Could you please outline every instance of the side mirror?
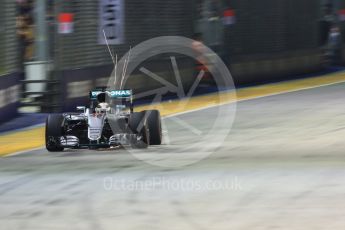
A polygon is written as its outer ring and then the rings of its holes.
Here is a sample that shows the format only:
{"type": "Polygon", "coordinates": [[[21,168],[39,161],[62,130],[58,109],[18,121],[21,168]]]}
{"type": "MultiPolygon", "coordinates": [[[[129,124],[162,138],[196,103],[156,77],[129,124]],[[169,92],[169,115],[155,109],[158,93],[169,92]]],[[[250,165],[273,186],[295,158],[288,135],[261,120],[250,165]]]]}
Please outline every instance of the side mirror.
{"type": "Polygon", "coordinates": [[[86,107],[84,106],[78,106],[76,107],[77,111],[83,111],[83,113],[85,113],[86,107]]]}

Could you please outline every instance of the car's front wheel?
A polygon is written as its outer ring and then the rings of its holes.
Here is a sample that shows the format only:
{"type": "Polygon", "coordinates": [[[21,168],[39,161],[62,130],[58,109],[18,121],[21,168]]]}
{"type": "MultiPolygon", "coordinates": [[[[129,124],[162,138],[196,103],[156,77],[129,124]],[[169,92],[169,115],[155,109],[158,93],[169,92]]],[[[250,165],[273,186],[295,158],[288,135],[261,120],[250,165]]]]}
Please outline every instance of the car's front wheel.
{"type": "Polygon", "coordinates": [[[161,119],[160,112],[157,110],[148,110],[144,112],[146,112],[147,122],[149,130],[150,138],[150,144],[153,145],[161,145],[162,141],[162,132],[161,119]]]}
{"type": "Polygon", "coordinates": [[[64,150],[64,148],[60,146],[59,138],[64,135],[63,134],[63,126],[62,128],[63,116],[60,114],[51,114],[47,117],[46,122],[45,137],[46,149],[51,152],[59,152],[64,150]]]}

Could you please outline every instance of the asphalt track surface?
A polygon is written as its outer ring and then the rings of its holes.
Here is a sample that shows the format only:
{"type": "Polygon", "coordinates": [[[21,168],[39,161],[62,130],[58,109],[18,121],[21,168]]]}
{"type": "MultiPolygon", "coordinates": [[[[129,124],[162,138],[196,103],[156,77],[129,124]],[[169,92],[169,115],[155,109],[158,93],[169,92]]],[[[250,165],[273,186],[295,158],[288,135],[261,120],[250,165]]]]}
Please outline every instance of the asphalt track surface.
{"type": "MultiPolygon", "coordinates": [[[[281,229],[297,230],[316,229],[345,229],[345,140],[345,83],[239,102],[233,127],[226,139],[208,158],[200,160],[199,152],[203,151],[202,145],[185,155],[197,162],[188,166],[172,168],[153,165],[138,159],[124,149],[109,151],[70,151],[52,154],[42,150],[37,150],[18,155],[0,159],[0,228],[8,230],[15,229],[146,229],[281,229]]],[[[166,120],[169,131],[169,144],[150,148],[139,154],[159,163],[171,149],[183,149],[195,138],[175,122],[166,120]]],[[[181,115],[184,121],[205,133],[209,130],[208,122],[218,108],[211,108],[205,110],[181,115]]]]}

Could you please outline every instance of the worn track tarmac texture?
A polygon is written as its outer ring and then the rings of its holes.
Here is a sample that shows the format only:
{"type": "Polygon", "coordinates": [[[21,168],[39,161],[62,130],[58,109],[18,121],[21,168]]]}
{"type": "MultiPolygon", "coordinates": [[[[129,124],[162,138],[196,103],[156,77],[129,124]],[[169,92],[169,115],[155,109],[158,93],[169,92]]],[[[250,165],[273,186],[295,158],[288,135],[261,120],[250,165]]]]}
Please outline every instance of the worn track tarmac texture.
{"type": "MultiPolygon", "coordinates": [[[[23,154],[0,159],[0,215],[1,229],[177,229],[227,229],[281,229],[292,230],[345,229],[345,143],[344,139],[345,133],[345,83],[326,86],[239,102],[233,128],[222,145],[211,156],[192,165],[178,168],[167,168],[155,166],[139,160],[125,150],[103,151],[69,151],[61,153],[49,153],[44,150],[34,150],[23,154]]],[[[140,153],[149,158],[160,160],[156,156],[164,158],[164,154],[171,149],[185,147],[189,141],[197,140],[191,135],[185,136],[184,130],[171,120],[165,119],[169,129],[170,145],[165,144],[158,147],[152,147],[140,153]]],[[[208,130],[207,123],[218,108],[214,107],[202,111],[184,114],[179,117],[204,132],[208,130]]],[[[192,158],[198,159],[198,154],[203,151],[203,145],[186,155],[192,158]]]]}

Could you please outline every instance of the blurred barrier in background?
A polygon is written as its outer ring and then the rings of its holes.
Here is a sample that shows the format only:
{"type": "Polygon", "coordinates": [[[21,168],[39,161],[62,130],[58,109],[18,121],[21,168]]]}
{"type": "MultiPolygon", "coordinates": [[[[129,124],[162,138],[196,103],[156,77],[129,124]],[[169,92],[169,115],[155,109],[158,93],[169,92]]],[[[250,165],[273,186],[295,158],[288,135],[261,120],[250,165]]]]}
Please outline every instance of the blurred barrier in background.
{"type": "Polygon", "coordinates": [[[345,0],[340,0],[336,2],[339,3],[335,6],[337,6],[337,15],[336,15],[338,18],[338,25],[340,30],[341,44],[340,43],[341,49],[341,55],[340,53],[341,59],[341,63],[338,63],[344,65],[345,63],[345,0]]]}
{"type": "MultiPolygon", "coordinates": [[[[68,33],[59,34],[56,41],[55,58],[55,75],[62,83],[64,95],[63,102],[63,110],[71,109],[78,104],[83,104],[87,102],[86,97],[90,89],[96,86],[107,85],[109,77],[114,66],[108,51],[106,45],[101,43],[103,32],[100,28],[100,22],[109,19],[110,28],[104,27],[108,37],[109,42],[111,42],[112,33],[119,33],[115,28],[124,27],[124,32],[121,44],[112,46],[113,51],[121,58],[132,47],[148,39],[165,35],[192,37],[193,29],[193,16],[192,12],[193,2],[182,0],[170,0],[166,1],[156,0],[143,1],[141,0],[111,1],[103,0],[99,1],[89,0],[62,1],[58,0],[55,5],[55,10],[56,14],[67,13],[73,15],[73,29],[68,33]],[[118,9],[113,10],[114,5],[123,4],[122,8],[122,12],[118,9]],[[124,17],[121,21],[112,20],[113,17],[119,18],[124,17]]],[[[159,68],[158,74],[167,79],[174,77],[171,71],[171,63],[169,58],[162,60],[156,59],[149,62],[155,71],[159,68]]],[[[132,88],[136,91],[151,89],[156,85],[151,85],[147,78],[141,78],[136,76],[130,78],[126,87],[132,88]]],[[[185,73],[183,77],[186,83],[193,81],[193,63],[189,61],[189,66],[182,63],[183,69],[179,70],[185,73]]],[[[180,63],[179,58],[176,59],[180,63]]]]}
{"type": "MultiPolygon", "coordinates": [[[[191,1],[175,0],[160,1],[156,0],[141,1],[137,0],[123,1],[124,7],[124,44],[112,46],[117,54],[123,55],[129,48],[147,39],[159,36],[170,35],[192,37],[194,33],[201,33],[204,43],[217,52],[227,63],[237,84],[255,83],[270,80],[278,80],[290,75],[315,71],[322,69],[322,48],[318,42],[319,37],[319,20],[321,16],[321,3],[313,0],[302,1],[298,0],[265,0],[261,1],[239,0],[226,1],[216,0],[195,0],[191,1]],[[224,21],[226,16],[230,17],[228,21],[224,21]]],[[[59,1],[57,13],[70,13],[74,15],[74,30],[69,34],[60,34],[56,43],[56,60],[59,76],[64,81],[63,85],[67,84],[67,89],[77,89],[78,82],[82,83],[85,91],[93,86],[96,78],[103,78],[109,76],[112,68],[111,59],[105,46],[99,44],[99,18],[103,11],[111,11],[111,8],[100,8],[100,1],[59,1]]],[[[193,76],[193,63],[189,65],[191,76],[184,76],[184,80],[189,82],[193,76]]],[[[117,18],[121,15],[117,11],[117,18]]],[[[70,90],[64,95],[69,95],[70,90]]],[[[106,5],[108,1],[102,1],[106,5]]],[[[108,17],[107,13],[102,16],[108,17]]]]}
{"type": "Polygon", "coordinates": [[[199,10],[197,18],[197,30],[202,33],[207,44],[218,49],[220,54],[227,60],[231,68],[234,79],[237,84],[261,82],[268,80],[278,80],[285,76],[299,73],[316,71],[321,68],[322,60],[322,51],[318,41],[318,24],[320,17],[321,5],[319,1],[311,0],[282,0],[278,1],[274,0],[263,0],[259,1],[243,0],[220,1],[214,0],[199,0],[199,10]],[[215,36],[208,31],[214,30],[216,24],[217,29],[216,34],[219,34],[219,40],[214,40],[215,36]],[[224,18],[231,16],[232,19],[227,24],[224,18]],[[215,8],[220,12],[212,12],[215,8]]]}
{"type": "Polygon", "coordinates": [[[16,5],[15,1],[11,0],[3,0],[0,9],[0,123],[16,116],[19,104],[20,82],[21,77],[18,64],[19,63],[18,58],[19,51],[18,49],[16,35],[16,5]]]}
{"type": "MultiPolygon", "coordinates": [[[[345,13],[345,0],[334,1],[314,0],[263,0],[259,1],[245,0],[163,0],[96,0],[51,0],[47,1],[39,0],[4,0],[0,13],[0,52],[0,74],[5,76],[0,77],[0,89],[18,85],[27,60],[23,60],[23,48],[18,41],[18,29],[16,34],[16,6],[22,2],[31,2],[34,7],[35,38],[34,56],[29,58],[31,65],[35,63],[45,63],[47,83],[39,80],[39,84],[45,84],[45,90],[39,99],[53,106],[44,108],[47,112],[70,110],[76,105],[87,103],[87,92],[93,87],[107,84],[113,65],[103,39],[102,28],[104,28],[112,49],[120,57],[137,44],[150,38],[169,35],[193,38],[197,34],[201,34],[203,42],[221,56],[229,67],[237,85],[258,83],[268,81],[275,81],[298,74],[316,71],[324,67],[324,54],[329,38],[329,31],[335,20],[341,31],[341,61],[345,63],[344,32],[345,26],[341,11],[345,13]],[[328,15],[323,8],[326,2],[334,2],[328,15]]],[[[154,71],[168,80],[174,80],[169,57],[153,58],[146,63],[154,71]]],[[[177,59],[185,87],[192,83],[195,77],[195,62],[178,55],[177,59]]],[[[127,86],[139,91],[155,88],[157,84],[143,76],[138,72],[131,77],[127,86]]],[[[3,105],[11,101],[2,96],[3,105]]],[[[29,91],[21,95],[29,95],[29,91]]],[[[18,86],[12,89],[22,89],[18,86]]],[[[32,79],[30,75],[25,79],[32,79]]]]}

